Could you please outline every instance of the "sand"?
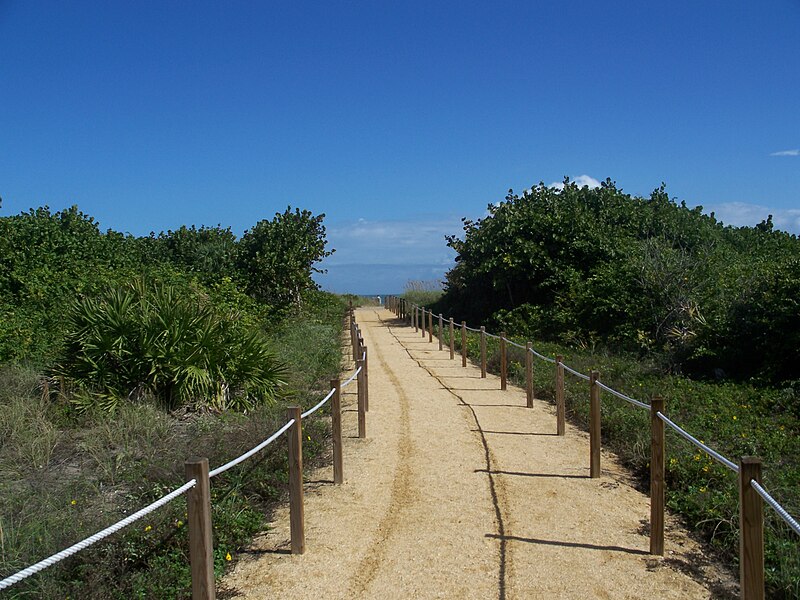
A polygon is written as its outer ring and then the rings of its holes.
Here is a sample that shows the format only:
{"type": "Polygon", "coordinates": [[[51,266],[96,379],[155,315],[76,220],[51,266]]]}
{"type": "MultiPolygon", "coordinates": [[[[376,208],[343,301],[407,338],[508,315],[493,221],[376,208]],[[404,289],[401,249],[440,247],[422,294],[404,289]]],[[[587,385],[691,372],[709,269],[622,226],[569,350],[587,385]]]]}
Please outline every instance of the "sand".
{"type": "Polygon", "coordinates": [[[344,484],[333,486],[330,466],[310,473],[305,484],[306,554],[290,555],[288,507],[277,510],[269,529],[238,557],[236,566],[220,585],[225,595],[248,598],[658,598],[690,599],[735,597],[738,587],[731,574],[703,556],[703,551],[674,518],[668,517],[665,557],[648,555],[649,498],[632,487],[630,477],[611,453],[603,452],[601,479],[589,479],[589,435],[567,424],[566,436],[555,436],[555,411],[548,403],[536,399],[533,409],[526,408],[525,390],[510,385],[502,392],[497,376],[480,379],[480,369],[471,363],[464,369],[458,355],[451,361],[447,347],[442,351],[384,309],[358,309],[356,317],[370,353],[370,401],[366,439],[357,439],[355,384],[344,391],[344,484]]]}

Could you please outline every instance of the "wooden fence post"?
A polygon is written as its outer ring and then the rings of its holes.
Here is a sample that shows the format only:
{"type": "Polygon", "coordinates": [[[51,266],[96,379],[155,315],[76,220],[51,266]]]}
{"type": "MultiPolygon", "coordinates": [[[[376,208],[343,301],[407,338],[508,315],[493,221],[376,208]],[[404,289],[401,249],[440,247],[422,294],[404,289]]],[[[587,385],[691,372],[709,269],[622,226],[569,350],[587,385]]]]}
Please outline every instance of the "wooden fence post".
{"type": "Polygon", "coordinates": [[[506,332],[501,332],[500,337],[500,360],[501,390],[507,390],[507,371],[508,367],[507,350],[506,332]]]}
{"type": "Polygon", "coordinates": [[[287,407],[287,420],[294,419],[294,423],[287,431],[289,466],[290,525],[291,543],[291,554],[303,554],[305,550],[304,527],[303,471],[302,448],[302,429],[301,408],[297,406],[287,407]]]}
{"type": "Polygon", "coordinates": [[[486,337],[485,326],[480,326],[480,343],[481,365],[481,378],[486,378],[487,374],[486,353],[486,337]]]}
{"type": "Polygon", "coordinates": [[[215,596],[214,568],[210,492],[209,467],[207,458],[191,458],[185,462],[185,473],[187,481],[195,479],[197,484],[187,492],[187,515],[189,542],[190,565],[192,584],[192,600],[213,600],[215,596]]]}
{"type": "Polygon", "coordinates": [[[358,438],[366,438],[365,391],[365,385],[364,376],[363,361],[360,357],[356,362],[356,367],[361,369],[357,376],[357,396],[358,418],[358,438]]]}
{"type": "Polygon", "coordinates": [[[600,374],[596,371],[591,371],[590,376],[590,478],[599,478],[601,473],[600,463],[601,433],[600,394],[600,389],[596,382],[600,374]]]}
{"type": "Polygon", "coordinates": [[[532,342],[526,342],[525,359],[526,387],[526,392],[527,408],[533,408],[533,401],[534,397],[533,390],[533,368],[532,370],[533,356],[531,351],[532,347],[532,342]]]}
{"type": "Polygon", "coordinates": [[[462,363],[462,367],[467,367],[467,336],[466,321],[461,321],[461,349],[462,363]]]}
{"type": "Polygon", "coordinates": [[[556,403],[557,425],[557,435],[561,436],[565,435],[565,384],[563,362],[563,356],[559,354],[556,358],[556,403]]]}
{"type": "Polygon", "coordinates": [[[742,457],[739,466],[740,542],[740,581],[741,599],[746,600],[763,600],[765,596],[764,565],[764,538],[763,523],[764,519],[763,500],[750,483],[752,479],[761,484],[761,459],[756,457],[742,457]]]}
{"type": "Polygon", "coordinates": [[[425,332],[426,324],[426,311],[424,307],[422,307],[421,312],[421,334],[423,339],[426,335],[426,330],[425,332]]]}
{"type": "Polygon", "coordinates": [[[419,332],[418,331],[418,307],[414,306],[412,310],[412,320],[414,328],[415,333],[419,332]]]}
{"type": "Polygon", "coordinates": [[[334,484],[343,484],[343,453],[342,438],[341,415],[341,387],[339,378],[335,378],[330,381],[331,389],[335,389],[334,393],[331,399],[332,439],[333,463],[333,476],[334,484]]]}
{"type": "Polygon", "coordinates": [[[368,379],[369,372],[368,363],[369,365],[368,356],[368,349],[365,344],[363,347],[363,352],[362,356],[364,357],[363,367],[364,379],[364,409],[367,413],[369,409],[369,377],[368,379]]]}
{"type": "Polygon", "coordinates": [[[651,426],[650,492],[651,506],[650,533],[650,554],[663,556],[664,552],[665,471],[665,447],[664,422],[657,416],[658,412],[664,413],[664,399],[659,396],[654,396],[651,400],[650,406],[651,426]]]}
{"type": "Polygon", "coordinates": [[[443,317],[441,313],[439,313],[439,321],[438,338],[438,342],[439,350],[440,352],[443,348],[443,317]]]}
{"type": "Polygon", "coordinates": [[[429,343],[432,343],[433,339],[433,311],[428,311],[429,319],[428,325],[428,329],[429,343]]]}
{"type": "Polygon", "coordinates": [[[453,360],[454,358],[454,321],[451,316],[449,319],[449,343],[450,359],[453,360]]]}

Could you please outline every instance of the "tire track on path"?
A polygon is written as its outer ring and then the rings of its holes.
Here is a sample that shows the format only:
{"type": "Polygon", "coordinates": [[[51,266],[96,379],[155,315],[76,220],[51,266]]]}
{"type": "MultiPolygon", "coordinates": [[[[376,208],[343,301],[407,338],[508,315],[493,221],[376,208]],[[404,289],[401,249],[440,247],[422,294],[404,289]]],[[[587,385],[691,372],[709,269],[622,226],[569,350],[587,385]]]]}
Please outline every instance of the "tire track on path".
{"type": "Polygon", "coordinates": [[[405,351],[409,358],[438,382],[440,386],[458,400],[461,405],[469,409],[480,437],[484,452],[490,491],[495,514],[495,521],[497,529],[496,535],[499,543],[498,588],[498,600],[506,600],[507,594],[507,579],[512,566],[511,555],[509,551],[508,536],[506,525],[510,511],[507,492],[503,480],[495,477],[494,472],[502,470],[496,467],[498,463],[491,449],[474,408],[452,389],[444,383],[440,377],[434,373],[418,359],[414,357],[393,330],[391,325],[383,318],[377,315],[381,322],[397,342],[405,351]]]}
{"type": "Polygon", "coordinates": [[[401,382],[385,360],[378,343],[370,345],[370,358],[375,358],[381,368],[387,375],[398,394],[400,402],[400,419],[401,429],[397,450],[398,460],[392,483],[388,508],[378,526],[377,535],[370,545],[350,582],[349,589],[349,597],[363,597],[374,580],[389,548],[388,540],[396,530],[401,521],[402,512],[416,499],[417,495],[411,483],[412,478],[411,459],[414,452],[414,445],[411,436],[409,401],[401,382]]]}

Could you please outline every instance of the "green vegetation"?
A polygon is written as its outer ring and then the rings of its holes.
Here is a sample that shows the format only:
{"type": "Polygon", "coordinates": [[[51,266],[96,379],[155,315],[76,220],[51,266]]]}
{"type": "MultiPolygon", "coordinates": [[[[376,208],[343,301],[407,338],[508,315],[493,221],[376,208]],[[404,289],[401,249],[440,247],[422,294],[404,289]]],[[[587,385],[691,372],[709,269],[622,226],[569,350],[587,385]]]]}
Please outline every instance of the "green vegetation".
{"type": "MultiPolygon", "coordinates": [[[[597,191],[567,183],[562,193],[540,185],[520,197],[510,192],[504,203],[489,206],[489,217],[475,222],[465,221],[465,239],[449,238],[449,244],[458,251],[457,264],[447,275],[445,294],[431,309],[495,332],[505,329],[518,344],[531,339],[539,352],[552,356],[563,354],[567,364],[584,373],[596,368],[606,384],[643,401],[657,393],[667,399],[667,413],[680,425],[736,462],[740,456],[756,455],[765,459],[764,485],[794,515],[800,514],[800,314],[800,243],[795,236],[773,230],[770,219],[754,228],[726,228],[712,217],[670,201],[661,187],[648,199],[628,197],[607,180],[597,191]]],[[[738,492],[735,476],[673,433],[667,433],[667,503],[734,565],[738,560],[738,492]]],[[[649,463],[649,418],[646,412],[603,393],[602,414],[604,444],[614,450],[647,487],[649,463]]],[[[800,548],[796,535],[767,507],[766,574],[771,598],[800,598],[800,548]]],[[[567,414],[581,426],[588,423],[588,385],[567,374],[567,414]]],[[[554,401],[555,366],[534,361],[536,396],[554,401]]],[[[510,377],[523,383],[523,352],[510,348],[510,377]]],[[[489,339],[489,368],[499,369],[499,344],[489,339]]],[[[479,361],[478,335],[469,334],[468,354],[479,361]]]]}
{"type": "Polygon", "coordinates": [[[658,357],[666,369],[702,377],[752,378],[774,383],[800,377],[800,243],[795,236],[773,230],[770,219],[753,228],[727,228],[697,207],[691,210],[670,200],[662,186],[648,198],[633,197],[618,190],[609,180],[596,190],[567,183],[563,192],[541,185],[519,196],[509,192],[505,201],[488,207],[489,216],[479,221],[465,221],[463,240],[451,235],[448,242],[457,252],[456,266],[446,275],[446,293],[437,308],[462,318],[534,337],[590,347],[599,343],[658,357]]]}
{"type": "Polygon", "coordinates": [[[406,283],[403,297],[409,302],[421,306],[428,306],[435,303],[441,298],[443,293],[442,284],[440,281],[412,281],[406,283]]]}
{"type": "MultiPolygon", "coordinates": [[[[341,362],[341,326],[345,304],[340,298],[317,291],[310,277],[315,262],[327,254],[321,217],[290,210],[256,226],[263,234],[247,246],[263,262],[284,262],[283,247],[271,237],[288,238],[315,250],[265,294],[249,287],[246,254],[229,229],[190,227],[142,238],[100,231],[95,221],[74,208],[52,214],[46,207],[0,220],[0,353],[0,446],[0,577],[7,576],[115,522],[184,483],[183,463],[189,456],[207,456],[213,468],[257,445],[284,423],[287,404],[313,405],[327,392],[329,379],[339,374],[341,362]]],[[[1,593],[4,598],[184,598],[190,595],[185,499],[180,498],[97,544],[1,593]]],[[[285,446],[276,444],[213,480],[212,491],[216,571],[220,575],[228,561],[266,522],[266,514],[287,493],[285,446]]],[[[326,421],[311,418],[304,423],[304,456],[311,466],[329,445],[326,421]]]]}
{"type": "Polygon", "coordinates": [[[223,410],[231,408],[238,410],[252,409],[255,405],[274,398],[283,370],[270,351],[265,334],[243,322],[236,311],[220,310],[208,296],[167,283],[154,284],[138,278],[128,285],[110,289],[95,296],[76,300],[68,317],[66,347],[58,372],[74,384],[74,403],[84,408],[96,404],[108,410],[115,408],[121,399],[140,401],[152,395],[170,411],[191,404],[223,410]]]}

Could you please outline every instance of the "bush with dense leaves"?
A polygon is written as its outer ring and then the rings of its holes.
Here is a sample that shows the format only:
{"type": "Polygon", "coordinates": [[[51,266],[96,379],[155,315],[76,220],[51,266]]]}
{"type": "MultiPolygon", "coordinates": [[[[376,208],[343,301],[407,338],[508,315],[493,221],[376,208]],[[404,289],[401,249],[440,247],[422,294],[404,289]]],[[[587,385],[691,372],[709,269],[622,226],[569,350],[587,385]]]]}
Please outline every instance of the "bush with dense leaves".
{"type": "Polygon", "coordinates": [[[662,185],[647,198],[626,195],[607,179],[598,189],[580,188],[566,180],[563,191],[540,184],[519,196],[510,191],[504,202],[488,205],[488,217],[476,221],[464,220],[464,237],[448,236],[448,245],[457,251],[456,265],[446,276],[446,292],[435,309],[472,322],[484,322],[540,339],[558,340],[589,347],[599,342],[659,355],[670,368],[708,376],[761,377],[772,381],[800,378],[800,312],[797,299],[800,288],[800,241],[793,235],[773,230],[770,219],[753,228],[728,228],[698,207],[690,209],[669,199],[662,185]]]}
{"type": "Polygon", "coordinates": [[[68,317],[68,331],[64,359],[57,370],[77,388],[74,402],[83,408],[94,404],[112,410],[121,399],[138,400],[153,396],[170,410],[190,404],[221,409],[248,409],[273,398],[283,371],[270,350],[266,339],[257,328],[243,326],[239,315],[231,311],[221,311],[204,295],[190,287],[137,279],[130,284],[113,288],[102,294],[75,300],[68,317]]]}

